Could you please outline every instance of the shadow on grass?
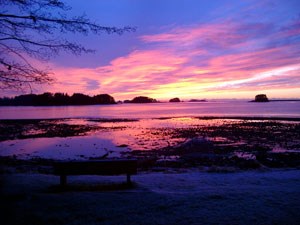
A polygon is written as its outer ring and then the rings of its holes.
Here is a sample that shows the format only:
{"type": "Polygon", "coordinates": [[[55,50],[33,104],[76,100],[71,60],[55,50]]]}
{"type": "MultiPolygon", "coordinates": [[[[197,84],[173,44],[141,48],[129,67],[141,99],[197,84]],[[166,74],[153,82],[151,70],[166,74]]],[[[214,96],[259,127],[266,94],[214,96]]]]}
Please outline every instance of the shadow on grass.
{"type": "Polygon", "coordinates": [[[84,191],[91,192],[103,192],[127,190],[133,189],[137,187],[137,184],[133,183],[129,184],[126,182],[122,183],[118,183],[100,184],[68,184],[64,186],[59,185],[51,186],[48,188],[47,192],[51,193],[70,192],[86,192],[84,191]]]}

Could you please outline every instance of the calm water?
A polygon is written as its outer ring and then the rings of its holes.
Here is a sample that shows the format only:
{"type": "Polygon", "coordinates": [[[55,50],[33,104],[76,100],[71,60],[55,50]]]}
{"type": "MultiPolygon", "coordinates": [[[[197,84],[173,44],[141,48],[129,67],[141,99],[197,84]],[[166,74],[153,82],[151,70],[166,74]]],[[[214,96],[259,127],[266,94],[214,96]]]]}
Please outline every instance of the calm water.
{"type": "Polygon", "coordinates": [[[40,107],[16,106],[18,107],[0,107],[0,119],[36,119],[59,118],[148,118],[171,117],[205,116],[251,116],[274,117],[300,117],[300,101],[277,102],[259,103],[252,103],[245,101],[213,101],[209,102],[189,103],[188,102],[176,103],[164,103],[142,104],[128,104],[106,105],[80,106],[62,106],[40,107]]]}
{"type": "MultiPolygon", "coordinates": [[[[166,136],[152,135],[151,130],[158,128],[175,128],[192,127],[196,125],[213,125],[214,123],[221,124],[225,122],[221,120],[199,120],[188,117],[207,116],[242,116],[277,117],[287,117],[300,118],[300,101],[259,103],[251,103],[244,101],[216,101],[214,102],[188,103],[123,104],[114,105],[43,107],[0,107],[0,119],[19,119],[48,118],[72,118],[59,122],[71,124],[88,124],[112,129],[107,129],[91,132],[84,136],[64,137],[38,138],[9,140],[0,142],[0,156],[16,156],[23,159],[38,157],[56,159],[87,159],[90,157],[99,157],[108,154],[108,157],[118,157],[124,152],[135,150],[142,150],[157,149],[182,142],[185,139],[166,138],[166,136]],[[90,121],[84,118],[140,118],[141,120],[132,122],[128,121],[115,123],[111,122],[99,123],[94,121],[90,121]],[[162,117],[169,117],[168,120],[152,119],[162,117]],[[119,147],[124,145],[129,147],[119,147]]],[[[29,129],[27,132],[40,132],[38,131],[29,129]]]]}

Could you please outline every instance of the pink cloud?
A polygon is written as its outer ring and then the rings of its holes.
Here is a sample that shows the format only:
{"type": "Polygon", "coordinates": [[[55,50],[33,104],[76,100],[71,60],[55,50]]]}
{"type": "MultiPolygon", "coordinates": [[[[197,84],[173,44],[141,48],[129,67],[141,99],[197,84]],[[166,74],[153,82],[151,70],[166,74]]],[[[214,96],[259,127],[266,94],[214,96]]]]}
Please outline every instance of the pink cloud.
{"type": "MultiPolygon", "coordinates": [[[[292,64],[294,60],[281,59],[279,56],[283,54],[284,49],[279,48],[256,52],[235,54],[222,56],[210,59],[206,66],[186,65],[190,58],[176,56],[174,52],[165,51],[137,51],[133,52],[127,56],[118,58],[112,61],[110,65],[93,69],[63,69],[56,73],[58,82],[53,90],[69,92],[80,92],[89,94],[106,93],[110,93],[118,99],[123,99],[132,98],[138,95],[150,95],[157,98],[168,98],[176,95],[181,96],[198,96],[209,95],[217,90],[238,90],[245,89],[252,90],[256,88],[257,82],[264,82],[266,87],[276,88],[272,81],[275,77],[271,75],[262,79],[255,79],[262,73],[279,69],[285,64],[292,64]],[[92,90],[87,88],[86,77],[100,85],[98,89],[92,90]]],[[[287,84],[299,71],[299,66],[296,69],[279,74],[277,78],[284,77],[287,84]]],[[[287,87],[294,87],[296,83],[287,85],[287,87]]]]}
{"type": "Polygon", "coordinates": [[[208,43],[211,45],[219,46],[223,47],[227,47],[240,42],[241,40],[246,38],[246,34],[240,34],[236,32],[237,26],[233,23],[229,22],[225,23],[215,24],[205,24],[196,26],[176,28],[166,33],[150,35],[144,35],[140,37],[144,42],[153,43],[163,42],[168,43],[186,45],[194,45],[198,43],[208,43]]]}
{"type": "Polygon", "coordinates": [[[300,51],[296,43],[280,43],[282,35],[298,35],[296,27],[287,31],[278,31],[271,35],[272,26],[261,24],[241,24],[229,22],[224,22],[217,24],[209,24],[194,26],[175,28],[165,33],[141,36],[140,39],[146,44],[148,48],[140,48],[126,55],[114,59],[107,65],[98,67],[94,69],[84,68],[56,68],[55,72],[58,81],[52,91],[79,92],[90,94],[109,93],[119,99],[129,99],[139,95],[148,95],[152,97],[166,99],[172,97],[218,97],[222,91],[227,93],[229,90],[234,95],[239,92],[249,93],[256,90],[274,90],[281,87],[290,88],[296,88],[300,85],[296,78],[299,73],[300,51]],[[262,30],[266,30],[265,36],[261,35],[262,30]],[[266,44],[270,39],[272,44],[266,44]]]}

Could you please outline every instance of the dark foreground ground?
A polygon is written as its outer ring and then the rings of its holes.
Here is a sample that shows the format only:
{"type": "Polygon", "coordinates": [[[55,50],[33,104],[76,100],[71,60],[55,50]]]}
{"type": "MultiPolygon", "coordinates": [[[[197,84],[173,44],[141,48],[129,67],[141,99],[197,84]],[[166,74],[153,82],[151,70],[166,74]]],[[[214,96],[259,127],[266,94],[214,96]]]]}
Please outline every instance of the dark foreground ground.
{"type": "Polygon", "coordinates": [[[66,191],[60,191],[57,186],[59,178],[51,175],[31,174],[9,174],[1,175],[1,224],[6,225],[14,224],[18,225],[25,224],[37,225],[44,224],[137,224],[153,225],[161,224],[300,224],[300,170],[282,170],[249,171],[230,173],[208,173],[195,170],[177,171],[170,171],[162,173],[140,173],[133,177],[134,183],[133,187],[127,187],[122,183],[126,177],[75,176],[70,178],[70,183],[66,191]]]}
{"type": "MultiPolygon", "coordinates": [[[[300,224],[300,122],[296,120],[272,120],[260,118],[238,118],[234,119],[194,118],[187,125],[171,118],[162,118],[154,120],[154,124],[167,123],[167,126],[153,127],[143,127],[143,121],[127,120],[95,120],[80,124],[72,124],[65,120],[38,120],[0,121],[0,141],[60,137],[73,137],[96,134],[100,136],[105,132],[126,134],[129,142],[119,143],[121,149],[127,149],[119,155],[123,158],[138,158],[138,175],[133,176],[133,186],[124,185],[125,177],[75,176],[68,178],[69,184],[65,190],[58,188],[59,178],[52,174],[52,165],[55,160],[41,158],[21,159],[16,155],[0,157],[0,200],[1,224],[7,225],[14,224],[39,224],[146,224],[292,224],[300,224]]],[[[88,157],[84,160],[95,160],[88,157]]]]}

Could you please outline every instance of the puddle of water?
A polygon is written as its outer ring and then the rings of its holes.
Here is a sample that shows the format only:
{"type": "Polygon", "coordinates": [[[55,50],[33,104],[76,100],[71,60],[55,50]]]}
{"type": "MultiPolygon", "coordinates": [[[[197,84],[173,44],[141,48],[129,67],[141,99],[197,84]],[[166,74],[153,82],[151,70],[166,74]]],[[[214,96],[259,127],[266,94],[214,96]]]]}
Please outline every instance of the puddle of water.
{"type": "MultiPolygon", "coordinates": [[[[150,150],[159,149],[170,146],[175,146],[184,141],[184,138],[174,137],[172,130],[174,128],[201,128],[201,126],[217,126],[225,124],[241,123],[241,120],[229,120],[219,119],[209,120],[186,117],[180,118],[148,119],[143,119],[136,121],[128,120],[113,121],[108,121],[84,119],[67,119],[51,121],[45,121],[45,123],[53,124],[88,125],[97,126],[99,130],[87,132],[85,136],[79,136],[64,138],[59,137],[45,138],[34,138],[30,139],[6,141],[0,142],[0,156],[10,156],[15,155],[20,158],[30,158],[35,157],[59,159],[86,159],[90,157],[96,158],[106,155],[109,157],[119,157],[122,153],[134,150],[150,150]]],[[[211,141],[215,142],[215,146],[237,146],[245,144],[244,142],[233,142],[224,137],[219,136],[215,137],[206,137],[211,141]]],[[[256,159],[253,154],[242,152],[235,152],[238,157],[250,159],[256,159]]],[[[38,134],[43,133],[43,130],[38,130],[31,127],[25,134],[38,134]]],[[[271,152],[300,152],[283,149],[277,146],[271,152]]],[[[166,159],[170,161],[175,159],[166,159]]]]}
{"type": "Polygon", "coordinates": [[[43,138],[29,139],[0,142],[1,156],[10,156],[15,155],[21,159],[28,159],[37,157],[49,159],[59,159],[63,160],[68,159],[87,159],[90,157],[97,158],[101,157],[105,155],[108,158],[120,157],[121,152],[129,149],[125,148],[117,147],[113,141],[108,138],[101,138],[93,136],[82,136],[78,137],[58,138],[43,138]]]}

